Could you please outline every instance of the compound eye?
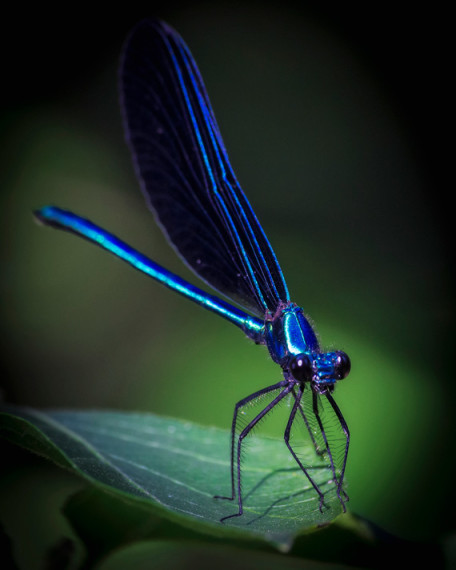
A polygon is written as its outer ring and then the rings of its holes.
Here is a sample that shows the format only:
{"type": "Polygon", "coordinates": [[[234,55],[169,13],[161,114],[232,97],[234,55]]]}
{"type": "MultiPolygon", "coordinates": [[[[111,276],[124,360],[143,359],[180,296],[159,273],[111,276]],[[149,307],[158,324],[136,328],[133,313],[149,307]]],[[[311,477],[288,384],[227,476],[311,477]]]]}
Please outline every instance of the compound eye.
{"type": "Polygon", "coordinates": [[[338,379],[343,379],[347,377],[351,369],[351,363],[349,358],[347,354],[342,351],[337,352],[337,357],[335,365],[335,370],[338,376],[338,379]]]}
{"type": "Polygon", "coordinates": [[[294,357],[290,364],[289,368],[291,373],[295,379],[299,382],[310,381],[313,376],[313,371],[312,362],[308,355],[303,353],[294,357]]]}

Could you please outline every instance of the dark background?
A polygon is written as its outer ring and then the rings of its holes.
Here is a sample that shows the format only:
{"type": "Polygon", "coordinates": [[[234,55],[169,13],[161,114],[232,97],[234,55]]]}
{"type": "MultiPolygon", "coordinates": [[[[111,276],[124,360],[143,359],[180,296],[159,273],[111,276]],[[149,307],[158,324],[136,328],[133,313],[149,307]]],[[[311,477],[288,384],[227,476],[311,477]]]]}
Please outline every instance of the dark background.
{"type": "Polygon", "coordinates": [[[347,474],[352,510],[407,538],[434,539],[451,530],[454,501],[454,310],[451,236],[453,225],[449,149],[449,16],[437,6],[410,9],[396,4],[367,5],[302,3],[300,8],[288,3],[151,3],[145,12],[131,4],[102,15],[78,5],[78,10],[8,14],[4,21],[1,124],[2,298],[3,396],[6,401],[25,405],[143,410],[229,427],[234,402],[253,391],[277,381],[280,373],[264,351],[244,340],[237,329],[168,292],[79,239],[36,226],[31,210],[51,202],[90,218],[172,270],[196,282],[168,246],[143,203],[123,138],[117,102],[116,70],[120,47],[130,28],[144,16],[160,16],[181,32],[200,66],[234,168],[278,256],[294,300],[315,320],[323,344],[344,348],[352,358],[353,372],[335,393],[353,434],[347,474]]]}

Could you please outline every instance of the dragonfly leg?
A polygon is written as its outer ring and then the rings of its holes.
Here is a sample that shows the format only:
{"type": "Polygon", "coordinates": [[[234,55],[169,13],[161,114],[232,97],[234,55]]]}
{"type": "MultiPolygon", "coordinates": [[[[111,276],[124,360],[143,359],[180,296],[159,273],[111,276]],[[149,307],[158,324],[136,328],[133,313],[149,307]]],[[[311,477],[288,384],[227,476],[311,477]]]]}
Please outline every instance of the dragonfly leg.
{"type": "Polygon", "coordinates": [[[251,401],[267,393],[283,387],[288,384],[285,380],[281,382],[258,391],[239,401],[235,406],[231,429],[231,446],[230,458],[231,480],[231,496],[221,496],[217,495],[213,498],[229,500],[234,500],[235,496],[234,460],[235,447],[236,429],[238,415],[240,410],[251,401]]]}
{"type": "MultiPolygon", "coordinates": [[[[336,485],[336,490],[337,496],[343,508],[344,512],[346,512],[345,502],[340,493],[346,494],[342,490],[342,488],[344,469],[343,469],[339,477],[337,476],[332,453],[320,415],[318,408],[318,403],[317,394],[313,391],[313,412],[317,420],[322,437],[326,448],[326,452],[328,456],[334,481],[336,485]]],[[[326,396],[336,414],[339,412],[338,419],[343,429],[344,426],[341,420],[342,416],[332,397],[327,392],[326,396]]],[[[347,438],[346,453],[348,452],[348,440],[347,438]]],[[[346,455],[345,454],[344,467],[345,468],[346,455]]]]}
{"type": "Polygon", "coordinates": [[[320,449],[316,441],[310,425],[306,415],[302,407],[301,403],[302,393],[301,389],[299,397],[298,396],[293,387],[292,392],[293,396],[298,402],[298,409],[306,427],[317,455],[323,456],[326,450],[324,449],[320,449]]]}
{"type": "Polygon", "coordinates": [[[302,417],[312,439],[315,448],[317,448],[309,424],[300,404],[302,396],[303,390],[300,386],[298,395],[293,388],[292,391],[295,401],[288,420],[284,435],[285,443],[293,457],[319,496],[319,509],[321,513],[324,503],[324,495],[318,486],[313,480],[293,449],[289,440],[292,426],[296,416],[297,410],[299,409],[302,417]]]}
{"type": "Polygon", "coordinates": [[[344,457],[340,474],[338,480],[338,497],[341,502],[345,512],[346,508],[344,503],[350,500],[345,491],[342,488],[347,460],[350,440],[350,434],[349,429],[345,420],[340,410],[332,396],[328,393],[326,397],[334,411],[337,417],[345,436],[345,442],[344,457]],[[345,500],[342,500],[341,495],[342,493],[345,500]]]}
{"type": "Polygon", "coordinates": [[[277,384],[264,389],[257,392],[240,401],[236,407],[233,420],[232,439],[232,454],[231,463],[232,485],[232,497],[216,497],[219,498],[225,498],[233,500],[237,489],[237,492],[239,509],[238,512],[221,518],[220,523],[228,519],[243,515],[243,509],[241,487],[241,448],[243,440],[266,414],[269,412],[290,392],[291,388],[287,381],[282,381],[277,384]],[[262,395],[283,387],[284,389],[252,420],[248,424],[239,435],[237,442],[236,464],[237,488],[235,490],[234,463],[235,435],[236,421],[237,415],[240,409],[249,402],[262,395]]]}

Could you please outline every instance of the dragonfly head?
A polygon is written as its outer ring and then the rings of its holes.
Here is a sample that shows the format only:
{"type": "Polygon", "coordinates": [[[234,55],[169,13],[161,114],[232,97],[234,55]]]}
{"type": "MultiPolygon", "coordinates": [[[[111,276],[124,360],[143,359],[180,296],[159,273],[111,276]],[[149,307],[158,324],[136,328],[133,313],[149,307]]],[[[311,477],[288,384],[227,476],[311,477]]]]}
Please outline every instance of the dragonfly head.
{"type": "Polygon", "coordinates": [[[298,382],[302,384],[310,382],[315,389],[320,392],[332,391],[336,382],[348,376],[351,366],[350,360],[347,354],[343,350],[323,353],[303,353],[293,356],[289,364],[289,370],[294,379],[298,382]]]}

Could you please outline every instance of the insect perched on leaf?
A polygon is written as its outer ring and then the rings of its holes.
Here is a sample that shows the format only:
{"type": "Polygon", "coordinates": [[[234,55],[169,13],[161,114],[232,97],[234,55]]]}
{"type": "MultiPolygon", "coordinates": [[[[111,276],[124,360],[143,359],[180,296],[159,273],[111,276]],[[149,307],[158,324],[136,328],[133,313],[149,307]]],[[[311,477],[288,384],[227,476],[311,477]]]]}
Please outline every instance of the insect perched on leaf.
{"type": "Polygon", "coordinates": [[[284,433],[285,444],[310,485],[318,495],[320,512],[324,506],[324,493],[312,476],[312,465],[304,464],[291,438],[292,429],[299,422],[313,445],[317,458],[323,460],[343,509],[348,498],[343,489],[344,476],[350,439],[348,427],[332,395],[336,382],[348,376],[351,361],[343,351],[322,352],[315,334],[302,309],[291,301],[282,272],[270,244],[233,172],[199,71],[185,43],[173,29],[163,22],[148,20],[138,24],[127,39],[120,66],[120,95],[126,136],[144,195],[165,235],[188,266],[206,283],[239,305],[243,310],[194,286],[150,260],[98,226],[70,212],[51,206],[36,211],[37,218],[45,224],[72,232],[95,243],[171,289],[238,326],[254,343],[266,345],[272,358],[282,369],[283,379],[248,396],[236,403],[231,430],[231,495],[222,498],[238,501],[238,512],[223,517],[221,521],[244,514],[241,487],[241,453],[244,440],[258,423],[282,400],[291,398],[291,409],[284,433]],[[269,396],[269,403],[240,428],[239,414],[252,403],[262,401],[264,396],[269,396]]]}

